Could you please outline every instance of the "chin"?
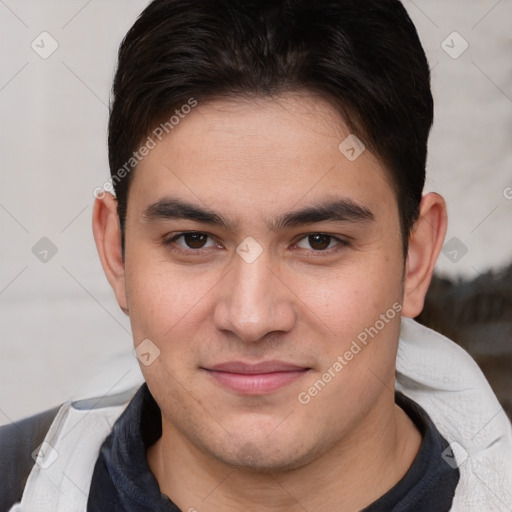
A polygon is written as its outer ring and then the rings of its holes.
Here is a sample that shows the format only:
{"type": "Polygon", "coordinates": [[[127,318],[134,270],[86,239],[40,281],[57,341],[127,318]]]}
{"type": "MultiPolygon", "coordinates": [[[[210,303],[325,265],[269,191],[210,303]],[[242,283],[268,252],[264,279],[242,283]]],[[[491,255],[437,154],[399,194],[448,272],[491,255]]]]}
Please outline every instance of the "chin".
{"type": "Polygon", "coordinates": [[[322,454],[323,450],[318,446],[306,449],[301,442],[301,446],[284,444],[281,440],[277,440],[273,443],[264,437],[253,441],[242,442],[238,449],[234,448],[232,443],[230,447],[216,453],[211,453],[211,455],[223,464],[253,473],[275,473],[286,472],[298,469],[306,465],[314,460],[322,454]]]}

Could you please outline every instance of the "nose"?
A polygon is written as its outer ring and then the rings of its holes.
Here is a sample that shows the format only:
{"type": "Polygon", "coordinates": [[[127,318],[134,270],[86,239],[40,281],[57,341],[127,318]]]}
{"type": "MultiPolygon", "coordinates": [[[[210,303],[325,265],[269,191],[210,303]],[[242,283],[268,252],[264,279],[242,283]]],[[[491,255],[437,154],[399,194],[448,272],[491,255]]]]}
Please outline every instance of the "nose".
{"type": "Polygon", "coordinates": [[[293,292],[286,285],[277,273],[270,267],[268,258],[263,253],[257,260],[249,263],[236,254],[233,267],[224,280],[219,291],[219,296],[215,307],[214,322],[217,329],[234,333],[241,340],[247,342],[255,342],[263,339],[270,333],[279,331],[284,332],[291,330],[296,320],[296,311],[293,292]]]}

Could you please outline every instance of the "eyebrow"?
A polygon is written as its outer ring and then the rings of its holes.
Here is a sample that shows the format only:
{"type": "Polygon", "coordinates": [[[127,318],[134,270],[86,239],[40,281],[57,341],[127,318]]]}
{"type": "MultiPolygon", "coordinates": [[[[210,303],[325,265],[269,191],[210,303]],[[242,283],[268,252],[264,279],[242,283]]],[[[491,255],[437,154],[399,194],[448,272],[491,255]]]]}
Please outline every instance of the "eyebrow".
{"type": "MultiPolygon", "coordinates": [[[[361,222],[374,220],[374,215],[367,207],[347,198],[333,200],[325,201],[283,214],[265,224],[270,230],[278,231],[288,227],[294,227],[327,221],[346,222],[361,222]]],[[[149,205],[143,213],[143,219],[152,220],[186,219],[235,231],[239,222],[231,222],[218,213],[206,207],[201,207],[177,198],[165,197],[149,205]]]]}

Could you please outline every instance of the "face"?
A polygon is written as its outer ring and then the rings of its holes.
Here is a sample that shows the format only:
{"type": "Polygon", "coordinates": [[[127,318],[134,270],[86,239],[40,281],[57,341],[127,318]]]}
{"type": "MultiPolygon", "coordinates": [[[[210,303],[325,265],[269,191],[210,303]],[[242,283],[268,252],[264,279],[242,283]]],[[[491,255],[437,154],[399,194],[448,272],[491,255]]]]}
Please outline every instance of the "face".
{"type": "Polygon", "coordinates": [[[291,94],[272,99],[217,101],[198,105],[139,163],[130,186],[126,224],[125,292],[136,347],[149,338],[152,363],[140,366],[153,396],[161,408],[164,429],[206,455],[228,464],[261,469],[297,468],[356,435],[379,406],[386,386],[393,387],[404,269],[397,202],[386,171],[368,149],[358,155],[340,144],[350,134],[333,108],[318,98],[291,94]]]}

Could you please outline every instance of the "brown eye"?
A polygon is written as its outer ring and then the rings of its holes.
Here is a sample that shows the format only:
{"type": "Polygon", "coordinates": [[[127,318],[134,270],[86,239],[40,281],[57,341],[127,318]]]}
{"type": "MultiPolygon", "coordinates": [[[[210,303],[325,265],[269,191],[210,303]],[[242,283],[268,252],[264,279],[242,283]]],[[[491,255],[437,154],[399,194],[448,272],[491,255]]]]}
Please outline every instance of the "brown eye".
{"type": "Polygon", "coordinates": [[[182,235],[185,243],[189,248],[198,249],[203,248],[208,239],[208,235],[202,233],[196,232],[191,233],[185,233],[182,235]]]}
{"type": "Polygon", "coordinates": [[[201,256],[207,253],[210,253],[212,249],[223,249],[220,245],[216,243],[215,239],[207,233],[194,231],[192,232],[184,232],[176,234],[166,239],[162,239],[162,245],[171,250],[183,255],[192,256],[194,255],[201,256]]]}
{"type": "Polygon", "coordinates": [[[311,252],[325,252],[326,254],[344,247],[348,245],[347,242],[332,235],[321,233],[313,233],[303,237],[296,245],[302,249],[305,249],[311,252]]]}
{"type": "Polygon", "coordinates": [[[310,247],[316,250],[324,250],[328,248],[330,244],[332,236],[321,234],[308,235],[308,240],[310,247]]]}

